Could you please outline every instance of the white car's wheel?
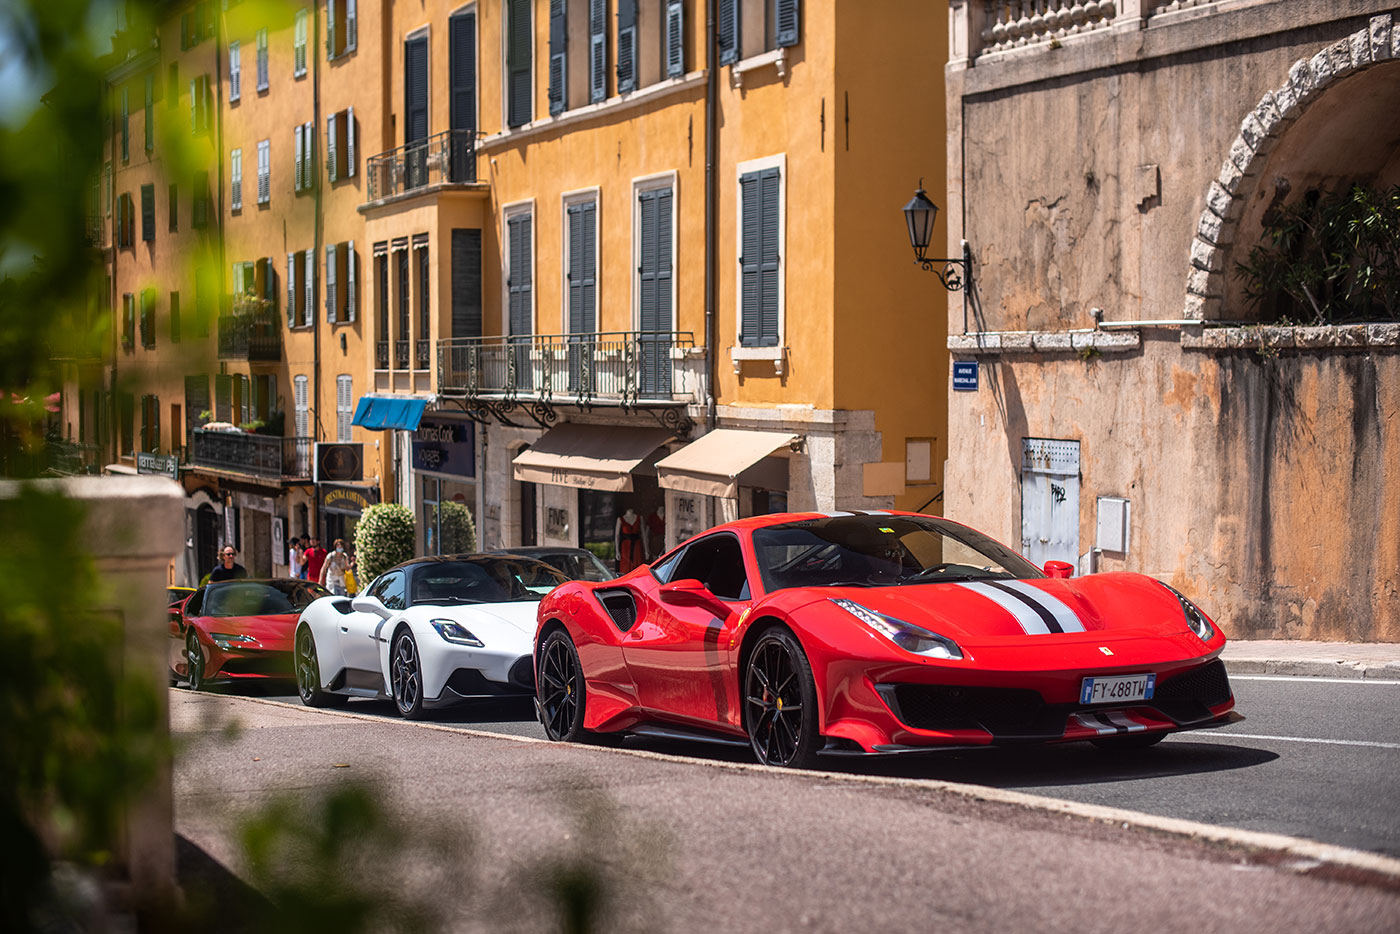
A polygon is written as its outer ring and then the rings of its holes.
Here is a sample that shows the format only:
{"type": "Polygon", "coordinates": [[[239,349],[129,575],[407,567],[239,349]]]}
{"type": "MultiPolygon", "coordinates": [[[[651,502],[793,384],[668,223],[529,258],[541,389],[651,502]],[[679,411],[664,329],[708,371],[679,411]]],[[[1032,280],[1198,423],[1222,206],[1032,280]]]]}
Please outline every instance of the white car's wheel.
{"type": "Polygon", "coordinates": [[[311,707],[342,707],[348,699],[346,696],[322,691],[321,686],[319,669],[313,635],[309,626],[303,626],[298,630],[295,646],[295,670],[299,697],[304,705],[311,707]]]}

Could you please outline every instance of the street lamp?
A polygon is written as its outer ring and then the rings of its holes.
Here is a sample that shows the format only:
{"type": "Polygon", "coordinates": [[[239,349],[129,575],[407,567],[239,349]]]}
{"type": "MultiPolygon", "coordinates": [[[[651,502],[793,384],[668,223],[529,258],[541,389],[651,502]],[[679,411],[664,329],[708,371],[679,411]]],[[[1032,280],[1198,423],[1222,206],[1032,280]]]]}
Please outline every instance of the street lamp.
{"type": "Polygon", "coordinates": [[[931,258],[926,255],[933,234],[938,208],[927,196],[921,180],[913,198],[903,208],[911,244],[915,253],[915,260],[924,270],[933,272],[948,291],[958,291],[972,287],[973,275],[971,252],[967,240],[962,243],[963,254],[961,258],[931,258]]]}

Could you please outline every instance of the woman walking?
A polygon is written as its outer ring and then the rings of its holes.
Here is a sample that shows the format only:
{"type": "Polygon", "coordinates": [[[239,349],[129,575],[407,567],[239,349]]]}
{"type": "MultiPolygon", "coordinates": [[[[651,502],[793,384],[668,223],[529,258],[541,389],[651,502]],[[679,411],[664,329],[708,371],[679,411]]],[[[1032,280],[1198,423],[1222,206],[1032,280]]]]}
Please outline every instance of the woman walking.
{"type": "Polygon", "coordinates": [[[321,570],[320,583],[324,586],[334,595],[347,595],[345,575],[351,566],[351,560],[345,551],[345,541],[338,538],[334,542],[334,551],[327,556],[321,570]]]}

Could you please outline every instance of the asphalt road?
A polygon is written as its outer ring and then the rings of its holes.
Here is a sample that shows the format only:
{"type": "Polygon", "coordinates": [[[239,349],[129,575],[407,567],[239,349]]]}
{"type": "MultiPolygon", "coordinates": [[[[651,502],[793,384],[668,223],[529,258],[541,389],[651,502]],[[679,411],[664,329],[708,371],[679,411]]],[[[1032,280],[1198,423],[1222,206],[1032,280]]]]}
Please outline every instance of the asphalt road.
{"type": "MultiPolygon", "coordinates": [[[[822,764],[830,770],[972,783],[1238,828],[1279,833],[1400,857],[1400,682],[1235,675],[1232,679],[1239,709],[1247,721],[1223,729],[1175,735],[1148,751],[1110,755],[1083,743],[1037,749],[994,750],[888,759],[833,759],[822,764]]],[[[544,738],[529,702],[483,703],[435,712],[432,720],[507,734],[544,738]]],[[[737,761],[753,761],[745,750],[631,738],[628,747],[737,761]]],[[[349,704],[351,710],[397,718],[392,704],[357,700],[349,704]]],[[[296,695],[274,695],[273,699],[299,705],[296,695]]]]}

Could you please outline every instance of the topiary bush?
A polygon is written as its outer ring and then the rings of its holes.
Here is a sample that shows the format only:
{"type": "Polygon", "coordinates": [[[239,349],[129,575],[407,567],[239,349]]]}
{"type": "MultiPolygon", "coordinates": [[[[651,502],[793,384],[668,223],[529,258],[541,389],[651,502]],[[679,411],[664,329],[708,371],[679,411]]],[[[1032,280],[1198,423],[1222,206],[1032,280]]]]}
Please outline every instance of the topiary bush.
{"type": "Polygon", "coordinates": [[[357,577],[363,587],[385,570],[414,557],[415,551],[415,523],[413,513],[403,504],[385,503],[371,506],[363,512],[355,531],[355,546],[357,562],[357,577]]]}
{"type": "Polygon", "coordinates": [[[476,552],[476,533],[472,516],[467,506],[461,503],[446,501],[438,504],[438,513],[441,541],[440,553],[445,554],[458,554],[476,552]]]}

